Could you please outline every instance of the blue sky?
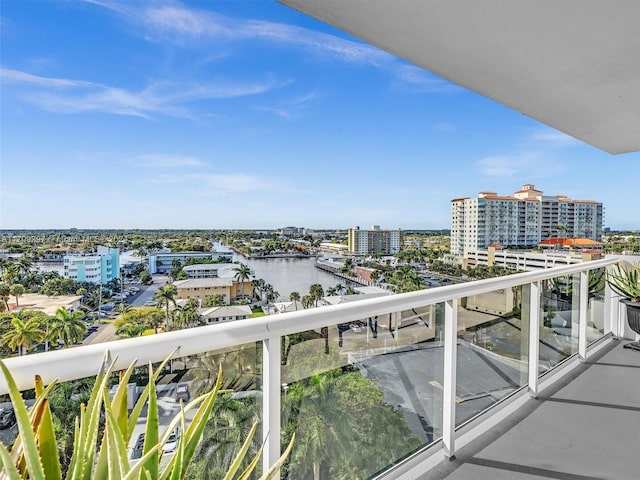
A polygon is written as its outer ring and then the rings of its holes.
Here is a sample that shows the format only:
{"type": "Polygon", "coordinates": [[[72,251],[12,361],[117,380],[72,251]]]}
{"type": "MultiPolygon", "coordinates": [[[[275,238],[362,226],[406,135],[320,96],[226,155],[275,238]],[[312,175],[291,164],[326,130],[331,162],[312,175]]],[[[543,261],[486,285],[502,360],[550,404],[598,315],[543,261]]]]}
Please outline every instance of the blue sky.
{"type": "Polygon", "coordinates": [[[508,195],[529,182],[548,194],[565,194],[574,199],[594,199],[605,203],[607,226],[616,229],[640,229],[640,210],[633,196],[640,173],[640,153],[612,156],[580,142],[277,3],[267,0],[251,1],[147,2],[3,0],[1,10],[0,228],[275,228],[287,225],[326,228],[379,225],[385,228],[422,229],[449,228],[450,199],[489,190],[508,195]]]}

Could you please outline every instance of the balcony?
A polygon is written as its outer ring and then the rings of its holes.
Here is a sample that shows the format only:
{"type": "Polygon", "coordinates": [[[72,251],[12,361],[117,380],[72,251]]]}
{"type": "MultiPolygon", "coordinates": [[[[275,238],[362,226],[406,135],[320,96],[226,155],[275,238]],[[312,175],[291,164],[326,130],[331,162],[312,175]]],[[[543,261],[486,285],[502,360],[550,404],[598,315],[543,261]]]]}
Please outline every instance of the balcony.
{"type": "MultiPolygon", "coordinates": [[[[604,270],[617,260],[600,260],[569,266],[295,312],[8,359],[6,363],[13,372],[21,389],[31,388],[35,373],[48,383],[55,378],[65,381],[94,376],[106,353],[117,359],[116,368],[124,368],[136,358],[140,364],[158,362],[178,348],[165,388],[167,411],[174,407],[175,374],[190,383],[192,392],[205,386],[222,362],[238,398],[252,397],[261,410],[265,468],[279,457],[282,441],[295,430],[298,438],[288,468],[289,478],[306,478],[315,467],[322,478],[334,478],[347,469],[352,478],[440,478],[444,474],[463,479],[469,469],[493,469],[512,479],[514,472],[559,472],[555,478],[579,478],[586,467],[575,459],[580,453],[595,463],[611,450],[620,472],[630,471],[636,460],[622,441],[634,433],[640,401],[640,353],[622,349],[617,338],[625,335],[624,310],[613,293],[602,281],[604,270]],[[317,459],[304,451],[309,434],[316,434],[324,448],[317,459]],[[588,441],[583,450],[572,450],[576,439],[588,441]],[[589,418],[588,423],[575,420],[589,418]]],[[[3,379],[0,393],[7,392],[3,379]]]]}

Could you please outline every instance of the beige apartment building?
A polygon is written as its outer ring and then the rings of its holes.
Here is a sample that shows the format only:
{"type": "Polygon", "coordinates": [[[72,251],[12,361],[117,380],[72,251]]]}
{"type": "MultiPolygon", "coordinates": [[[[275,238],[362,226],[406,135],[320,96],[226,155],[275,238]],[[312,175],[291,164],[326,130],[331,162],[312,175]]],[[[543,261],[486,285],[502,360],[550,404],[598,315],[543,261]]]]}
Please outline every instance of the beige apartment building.
{"type": "Polygon", "coordinates": [[[381,230],[379,225],[373,225],[370,230],[361,230],[358,225],[348,230],[348,253],[353,254],[362,254],[362,255],[379,253],[385,255],[392,255],[400,252],[403,244],[403,233],[400,229],[394,230],[381,230]]]}
{"type": "Polygon", "coordinates": [[[234,279],[229,277],[217,278],[194,278],[173,282],[177,289],[177,294],[176,299],[184,299],[195,298],[203,300],[210,295],[222,295],[226,304],[245,298],[249,300],[253,298],[253,286],[251,281],[238,282],[234,279]]]}

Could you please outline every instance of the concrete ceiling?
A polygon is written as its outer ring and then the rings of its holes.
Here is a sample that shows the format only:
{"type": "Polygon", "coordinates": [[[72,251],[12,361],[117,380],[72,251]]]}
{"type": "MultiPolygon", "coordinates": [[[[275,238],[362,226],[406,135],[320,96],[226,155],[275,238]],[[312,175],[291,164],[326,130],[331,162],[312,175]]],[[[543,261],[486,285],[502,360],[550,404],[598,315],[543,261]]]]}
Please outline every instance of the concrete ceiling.
{"type": "Polygon", "coordinates": [[[640,151],[640,0],[345,0],[278,0],[289,6],[312,16],[468,89],[483,95],[580,140],[613,154],[640,151]]]}

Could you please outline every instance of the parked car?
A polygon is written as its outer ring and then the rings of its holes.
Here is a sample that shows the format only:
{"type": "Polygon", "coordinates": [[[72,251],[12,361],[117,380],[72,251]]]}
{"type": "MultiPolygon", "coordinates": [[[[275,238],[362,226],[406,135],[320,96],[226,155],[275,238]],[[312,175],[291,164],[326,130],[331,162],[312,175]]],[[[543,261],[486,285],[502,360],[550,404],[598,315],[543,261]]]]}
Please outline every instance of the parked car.
{"type": "Polygon", "coordinates": [[[132,451],[131,458],[132,460],[141,458],[142,456],[143,449],[144,445],[145,434],[141,433],[138,437],[132,451]]]}
{"type": "Polygon", "coordinates": [[[16,422],[15,414],[13,410],[9,408],[0,408],[0,429],[5,429],[13,426],[16,422]]]}
{"type": "Polygon", "coordinates": [[[189,388],[188,384],[184,383],[179,383],[176,388],[176,400],[182,400],[187,403],[190,399],[190,395],[189,388]]]}
{"type": "Polygon", "coordinates": [[[162,447],[163,452],[167,453],[171,453],[175,451],[177,447],[179,442],[180,434],[179,429],[176,428],[171,434],[168,439],[166,443],[162,447]]]}

